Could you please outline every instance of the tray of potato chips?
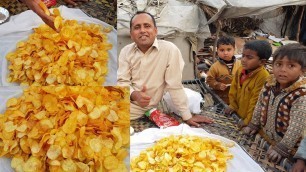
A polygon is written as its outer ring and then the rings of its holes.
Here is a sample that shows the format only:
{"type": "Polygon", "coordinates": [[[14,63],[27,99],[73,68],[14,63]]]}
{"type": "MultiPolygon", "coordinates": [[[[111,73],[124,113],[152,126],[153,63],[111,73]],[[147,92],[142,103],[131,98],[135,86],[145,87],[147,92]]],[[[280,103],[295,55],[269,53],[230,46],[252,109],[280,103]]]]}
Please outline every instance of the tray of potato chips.
{"type": "Polygon", "coordinates": [[[62,86],[0,87],[0,121],[2,125],[0,125],[0,172],[19,171],[72,171],[116,171],[121,172],[128,171],[129,145],[129,87],[75,86],[62,86]]]}
{"type": "Polygon", "coordinates": [[[4,48],[0,50],[1,80],[0,85],[6,86],[15,85],[56,85],[60,84],[73,85],[114,85],[116,82],[117,58],[117,46],[116,30],[112,27],[105,23],[96,19],[88,17],[80,10],[76,9],[71,9],[64,7],[50,9],[50,13],[54,18],[54,24],[58,32],[55,31],[38,20],[26,20],[27,16],[33,15],[30,10],[13,17],[16,21],[24,19],[22,23],[10,22],[0,26],[0,31],[3,31],[0,40],[0,46],[4,48]]]}
{"type": "Polygon", "coordinates": [[[206,131],[200,128],[192,128],[185,124],[181,124],[181,125],[164,129],[150,128],[134,134],[131,138],[130,152],[131,162],[131,172],[146,171],[162,171],[165,169],[170,169],[173,171],[199,171],[203,170],[210,171],[245,172],[245,171],[252,172],[257,172],[264,171],[238,144],[233,141],[217,135],[207,133],[206,131]]]}

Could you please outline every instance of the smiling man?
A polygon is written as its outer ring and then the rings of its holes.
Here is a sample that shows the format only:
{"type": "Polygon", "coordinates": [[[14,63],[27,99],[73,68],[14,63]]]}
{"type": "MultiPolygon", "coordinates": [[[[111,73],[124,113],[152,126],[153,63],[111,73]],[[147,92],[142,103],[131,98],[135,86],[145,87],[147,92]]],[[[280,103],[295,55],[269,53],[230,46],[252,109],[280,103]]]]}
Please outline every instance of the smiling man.
{"type": "Polygon", "coordinates": [[[184,63],[182,56],[178,48],[171,42],[156,39],[157,33],[157,29],[155,20],[153,16],[146,12],[138,12],[131,18],[130,25],[130,31],[131,39],[135,42],[124,47],[121,51],[119,56],[118,81],[118,85],[124,86],[128,85],[130,86],[131,112],[130,116],[131,120],[137,119],[143,116],[145,112],[153,108],[156,108],[162,97],[165,91],[169,91],[173,102],[179,111],[181,116],[189,125],[200,126],[200,122],[211,123],[212,119],[199,115],[192,116],[189,110],[187,97],[183,89],[182,80],[182,74],[184,63]]]}

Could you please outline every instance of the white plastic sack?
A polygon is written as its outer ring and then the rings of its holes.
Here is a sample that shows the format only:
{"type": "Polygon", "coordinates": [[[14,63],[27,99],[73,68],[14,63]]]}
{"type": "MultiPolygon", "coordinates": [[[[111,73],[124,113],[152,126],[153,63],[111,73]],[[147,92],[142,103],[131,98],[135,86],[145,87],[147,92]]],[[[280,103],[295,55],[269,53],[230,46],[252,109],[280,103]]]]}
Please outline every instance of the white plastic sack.
{"type": "MultiPolygon", "coordinates": [[[[188,107],[189,107],[191,113],[198,114],[201,112],[200,105],[200,104],[203,100],[201,94],[188,88],[184,88],[184,90],[187,96],[189,105],[188,107]]],[[[163,97],[163,98],[165,101],[171,112],[174,112],[175,114],[179,114],[179,112],[176,108],[173,103],[170,95],[168,91],[163,97]]]]}

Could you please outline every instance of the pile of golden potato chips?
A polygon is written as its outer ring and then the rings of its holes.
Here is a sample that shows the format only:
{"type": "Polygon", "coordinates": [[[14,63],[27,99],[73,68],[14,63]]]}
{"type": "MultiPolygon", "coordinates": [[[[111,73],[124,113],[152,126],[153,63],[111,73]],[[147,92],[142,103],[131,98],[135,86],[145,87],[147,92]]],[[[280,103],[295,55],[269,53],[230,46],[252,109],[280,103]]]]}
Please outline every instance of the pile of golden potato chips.
{"type": "Polygon", "coordinates": [[[108,43],[107,33],[111,32],[112,28],[107,28],[100,25],[94,24],[79,23],[75,20],[65,20],[61,17],[58,9],[53,9],[54,25],[59,32],[57,32],[45,24],[42,25],[34,30],[34,33],[29,36],[28,40],[19,42],[15,51],[8,53],[6,57],[9,62],[9,67],[10,72],[7,81],[21,83],[21,85],[56,85],[60,84],[73,85],[102,85],[108,72],[107,68],[108,58],[108,50],[112,49],[112,44],[108,43]]]}
{"type": "Polygon", "coordinates": [[[229,147],[231,147],[235,144],[225,144],[218,140],[209,138],[204,138],[196,136],[184,136],[180,135],[178,136],[174,136],[166,137],[158,141],[154,146],[147,149],[141,152],[139,156],[132,159],[131,164],[131,168],[132,172],[155,172],[159,171],[180,172],[211,172],[215,171],[220,172],[225,172],[227,166],[226,164],[228,160],[233,158],[233,155],[229,153],[229,147]]]}
{"type": "Polygon", "coordinates": [[[0,156],[12,157],[11,167],[16,171],[21,172],[63,171],[70,172],[79,172],[100,171],[123,172],[127,170],[123,160],[128,156],[130,119],[129,118],[129,87],[73,86],[62,86],[44,86],[40,87],[32,86],[24,89],[23,94],[18,98],[12,98],[7,101],[6,106],[7,108],[4,114],[0,114],[0,150],[0,156]]]}

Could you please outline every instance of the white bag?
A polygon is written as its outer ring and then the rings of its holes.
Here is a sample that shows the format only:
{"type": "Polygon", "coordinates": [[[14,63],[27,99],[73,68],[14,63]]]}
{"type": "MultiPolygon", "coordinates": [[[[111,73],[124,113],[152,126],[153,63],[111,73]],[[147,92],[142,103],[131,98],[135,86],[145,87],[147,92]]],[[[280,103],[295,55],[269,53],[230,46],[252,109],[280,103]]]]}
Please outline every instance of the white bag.
{"type": "MultiPolygon", "coordinates": [[[[201,112],[200,103],[203,102],[203,98],[202,98],[201,94],[188,88],[184,88],[184,90],[187,96],[188,100],[189,108],[191,113],[198,114],[201,112]]],[[[174,112],[174,113],[179,115],[179,111],[177,109],[174,105],[173,103],[170,95],[168,91],[163,97],[164,100],[169,108],[170,112],[174,112]]]]}

